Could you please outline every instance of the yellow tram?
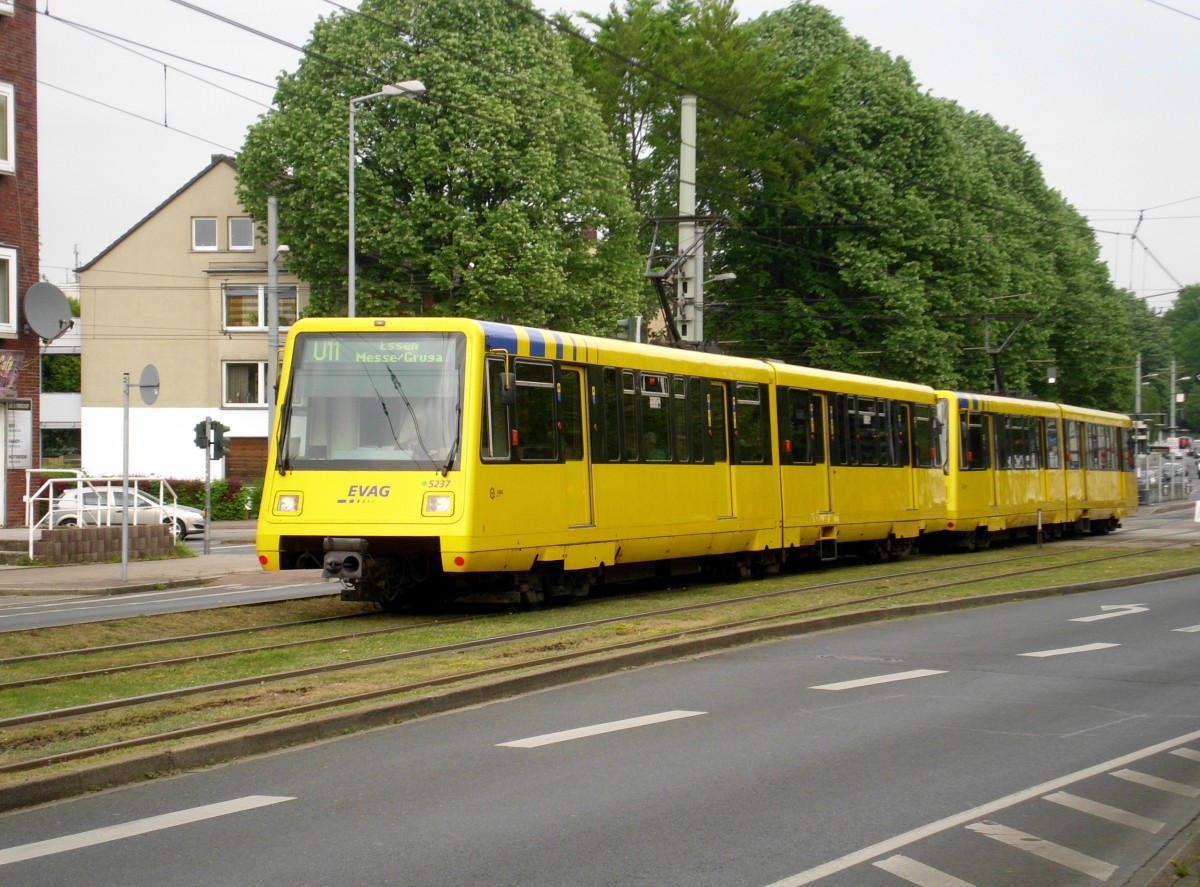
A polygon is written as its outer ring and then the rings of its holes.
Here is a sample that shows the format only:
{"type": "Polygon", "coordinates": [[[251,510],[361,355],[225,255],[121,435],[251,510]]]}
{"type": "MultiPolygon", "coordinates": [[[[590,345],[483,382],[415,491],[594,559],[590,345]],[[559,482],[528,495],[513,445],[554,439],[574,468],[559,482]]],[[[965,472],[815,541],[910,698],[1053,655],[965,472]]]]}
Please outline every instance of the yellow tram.
{"type": "Polygon", "coordinates": [[[396,606],[411,600],[478,595],[528,601],[584,593],[597,582],[713,569],[733,577],[773,571],[790,558],[831,558],[851,550],[873,557],[901,555],[926,534],[948,531],[967,538],[1026,525],[1042,511],[1058,525],[1115,521],[1131,510],[1132,480],[1103,474],[1122,451],[1122,417],[1034,402],[937,392],[924,386],[760,361],[472,320],[444,318],[309,318],[296,322],[289,332],[258,528],[259,560],[268,571],[321,567],[325,576],[341,580],[343,598],[396,606]],[[1113,443],[1114,455],[1098,457],[1105,466],[1071,476],[1069,435],[1113,443]]]}
{"type": "Polygon", "coordinates": [[[945,448],[951,455],[946,464],[946,525],[962,548],[986,544],[994,536],[1040,529],[1051,539],[1068,532],[1106,532],[1116,526],[1121,517],[1136,512],[1137,494],[1133,471],[1132,422],[1124,415],[1001,396],[939,391],[939,417],[945,448]]]}

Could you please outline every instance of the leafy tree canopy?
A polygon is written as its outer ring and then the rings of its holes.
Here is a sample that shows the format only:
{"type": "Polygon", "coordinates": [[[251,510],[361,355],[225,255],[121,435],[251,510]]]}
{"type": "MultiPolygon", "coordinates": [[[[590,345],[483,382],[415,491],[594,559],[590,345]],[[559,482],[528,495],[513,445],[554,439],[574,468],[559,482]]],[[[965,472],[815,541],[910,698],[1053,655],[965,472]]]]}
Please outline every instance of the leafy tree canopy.
{"type": "Polygon", "coordinates": [[[312,286],[308,314],[333,315],[346,313],[348,224],[349,100],[381,91],[383,85],[417,78],[427,86],[427,99],[385,96],[356,107],[356,313],[360,315],[451,314],[589,332],[610,332],[618,318],[639,311],[647,293],[637,241],[638,220],[629,198],[627,171],[606,135],[595,102],[573,74],[564,41],[533,10],[528,0],[365,0],[356,13],[335,14],[318,22],[297,72],[279,77],[275,107],[251,128],[239,159],[239,199],[256,218],[265,218],[268,196],[279,199],[279,241],[290,244],[293,271],[312,286]]]}
{"type": "Polygon", "coordinates": [[[596,94],[616,143],[627,153],[637,205],[648,214],[672,215],[677,175],[679,94],[699,95],[697,210],[725,219],[710,248],[718,270],[734,270],[738,278],[706,296],[726,307],[708,314],[706,328],[727,351],[967,389],[990,390],[997,360],[1003,368],[1007,390],[1113,409],[1130,408],[1126,373],[1108,368],[1133,364],[1138,305],[1111,285],[1088,223],[1045,183],[1039,166],[1017,135],[991,119],[921,91],[907,64],[847,33],[836,16],[806,1],[749,22],[738,23],[728,0],[631,0],[594,23],[602,54],[575,50],[576,67],[596,94]],[[1056,366],[1056,388],[1050,385],[1046,368],[1056,366]]]}

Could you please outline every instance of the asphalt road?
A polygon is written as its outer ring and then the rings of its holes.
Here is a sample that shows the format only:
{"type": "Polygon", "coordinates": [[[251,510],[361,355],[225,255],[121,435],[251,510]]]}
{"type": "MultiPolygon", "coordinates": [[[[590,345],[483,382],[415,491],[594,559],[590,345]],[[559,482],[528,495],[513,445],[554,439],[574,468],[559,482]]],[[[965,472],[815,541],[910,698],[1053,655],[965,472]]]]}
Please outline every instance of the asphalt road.
{"type": "Polygon", "coordinates": [[[1014,887],[1137,883],[1140,868],[1175,841],[1200,808],[1200,607],[1193,578],[843,629],[633,671],[254,759],[0,817],[0,884],[35,885],[109,882],[138,887],[207,884],[266,885],[607,885],[795,887],[802,884],[1014,887]]]}

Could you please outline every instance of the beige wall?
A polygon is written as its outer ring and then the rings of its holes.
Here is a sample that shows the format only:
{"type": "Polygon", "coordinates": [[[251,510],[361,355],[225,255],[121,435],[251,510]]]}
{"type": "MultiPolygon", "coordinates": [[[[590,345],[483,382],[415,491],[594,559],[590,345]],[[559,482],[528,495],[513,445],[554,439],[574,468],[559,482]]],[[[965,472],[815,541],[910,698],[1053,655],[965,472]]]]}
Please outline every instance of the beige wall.
{"type": "MultiPolygon", "coordinates": [[[[254,251],[230,251],[228,219],[247,215],[235,197],[236,172],[230,163],[219,162],[153,213],[79,275],[83,330],[82,428],[84,469],[92,472],[109,469],[111,452],[121,453],[121,438],[113,439],[114,428],[119,430],[123,399],[123,373],[136,385],[146,364],[156,366],[162,384],[156,404],[144,408],[137,390],[131,391],[130,404],[141,427],[139,438],[150,435],[160,447],[190,447],[169,463],[190,466],[204,454],[191,443],[192,425],[207,415],[232,427],[231,436],[266,436],[266,408],[247,406],[223,410],[223,360],[262,361],[267,360],[267,331],[227,332],[223,329],[223,284],[265,285],[267,281],[267,249],[257,241],[254,251]],[[218,251],[192,250],[192,218],[217,217],[218,251]]],[[[137,455],[131,445],[131,471],[163,461],[161,453],[137,455]]],[[[298,284],[296,277],[280,269],[279,285],[298,284]]],[[[198,470],[169,472],[182,477],[203,475],[203,461],[198,470]]],[[[298,296],[301,310],[307,302],[307,287],[300,284],[298,296]]],[[[154,473],[168,473],[156,466],[154,473]]]]}

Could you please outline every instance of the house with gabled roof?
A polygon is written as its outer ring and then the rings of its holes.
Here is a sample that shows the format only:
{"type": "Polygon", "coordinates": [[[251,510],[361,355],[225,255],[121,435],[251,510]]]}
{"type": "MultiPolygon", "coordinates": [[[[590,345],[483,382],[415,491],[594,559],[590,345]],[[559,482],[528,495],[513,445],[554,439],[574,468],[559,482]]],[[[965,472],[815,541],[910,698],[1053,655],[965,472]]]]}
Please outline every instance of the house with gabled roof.
{"type": "MultiPolygon", "coordinates": [[[[132,474],[187,478],[205,477],[205,452],[195,444],[195,425],[208,417],[227,426],[232,453],[224,460],[212,462],[212,476],[259,482],[265,470],[268,431],[267,350],[268,260],[264,221],[251,219],[236,197],[236,159],[216,154],[206,167],[78,271],[82,328],[81,465],[88,474],[121,474],[125,411],[125,373],[133,384],[129,404],[129,467],[132,474]],[[137,385],[147,364],[156,367],[160,384],[154,404],[144,404],[137,385]]],[[[278,267],[278,310],[281,343],[288,327],[307,303],[308,287],[288,272],[283,256],[278,267]]]]}

